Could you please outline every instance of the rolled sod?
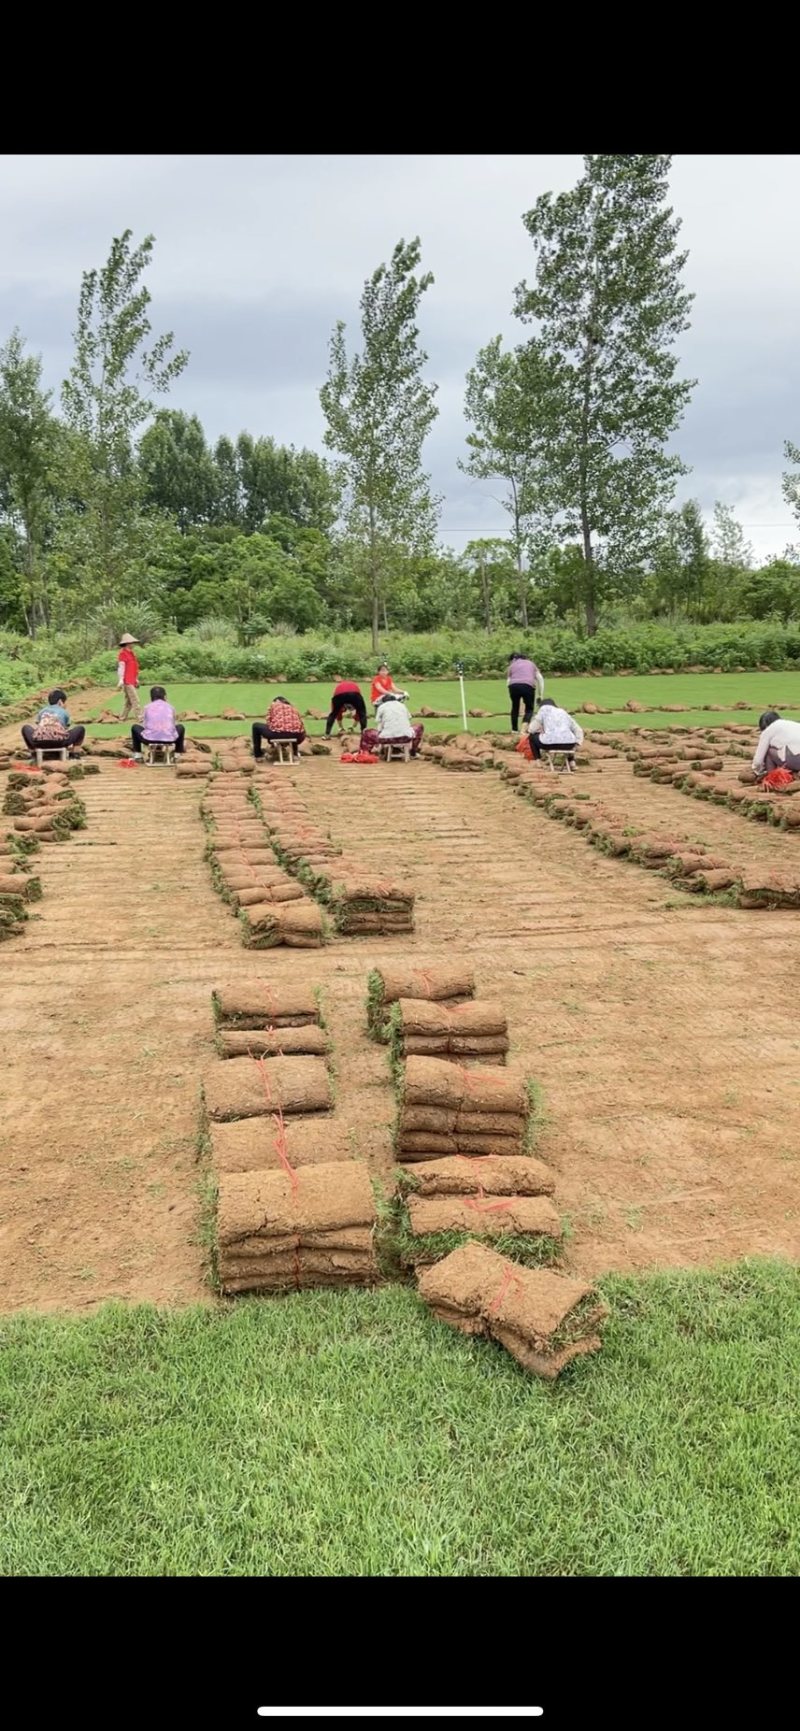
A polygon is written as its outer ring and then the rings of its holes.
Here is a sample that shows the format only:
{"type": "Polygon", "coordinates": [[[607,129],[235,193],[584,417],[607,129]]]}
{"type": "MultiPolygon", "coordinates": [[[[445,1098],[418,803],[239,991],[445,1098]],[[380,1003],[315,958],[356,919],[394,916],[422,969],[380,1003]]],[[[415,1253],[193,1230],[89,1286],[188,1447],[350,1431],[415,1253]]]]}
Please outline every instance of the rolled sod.
{"type": "Polygon", "coordinates": [[[598,1351],[601,1345],[599,1329],[608,1312],[588,1283],[547,1270],[523,1268],[485,1246],[470,1242],[418,1275],[418,1293],[437,1318],[469,1335],[483,1334],[505,1347],[526,1371],[552,1380],[577,1356],[598,1351]]]}

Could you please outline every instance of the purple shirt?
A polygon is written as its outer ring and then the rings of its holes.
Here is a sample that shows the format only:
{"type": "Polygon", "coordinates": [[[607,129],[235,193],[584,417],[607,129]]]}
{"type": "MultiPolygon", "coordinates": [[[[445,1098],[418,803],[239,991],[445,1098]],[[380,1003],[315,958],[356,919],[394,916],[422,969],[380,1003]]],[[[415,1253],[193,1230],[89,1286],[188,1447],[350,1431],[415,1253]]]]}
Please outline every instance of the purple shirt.
{"type": "Polygon", "coordinates": [[[146,741],[154,743],[174,743],[178,737],[174,708],[165,700],[156,700],[147,704],[142,712],[141,720],[142,736],[146,741]]]}
{"type": "Polygon", "coordinates": [[[521,657],[513,657],[509,665],[507,679],[507,684],[516,683],[535,687],[539,676],[537,668],[531,660],[521,657]]]}

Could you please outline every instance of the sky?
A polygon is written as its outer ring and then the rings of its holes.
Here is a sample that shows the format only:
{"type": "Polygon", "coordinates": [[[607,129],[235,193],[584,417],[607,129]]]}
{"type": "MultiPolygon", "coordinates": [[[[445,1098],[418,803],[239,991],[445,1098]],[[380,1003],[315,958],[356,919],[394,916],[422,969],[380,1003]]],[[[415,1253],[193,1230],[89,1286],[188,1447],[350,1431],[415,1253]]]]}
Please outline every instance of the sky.
{"type": "MultiPolygon", "coordinates": [[[[478,350],[498,332],[511,344],[525,333],[512,312],[515,285],[533,273],[533,249],[520,219],[541,192],[567,189],[581,174],[581,155],[7,156],[0,158],[0,342],[17,326],[44,361],[45,381],[57,391],[68,368],[81,273],[104,262],[113,236],[130,227],[137,241],[152,232],[157,242],[149,276],[154,331],[170,330],[192,357],[168,402],[199,416],[210,439],[244,430],[323,451],[318,391],[326,373],[328,340],[335,321],[342,317],[354,342],[362,284],[401,238],[421,237],[423,265],[436,279],[424,299],[420,327],[440,412],[425,449],[436,492],[444,495],[441,538],[459,551],[473,537],[505,533],[500,484],[469,480],[456,466],[465,449],[464,377],[478,350]]],[[[685,374],[699,381],[675,445],[693,472],[681,483],[679,498],[697,497],[709,519],[716,498],[734,507],[759,560],[781,551],[800,534],[781,493],[784,439],[800,442],[800,346],[795,339],[800,268],[800,234],[794,220],[800,177],[800,156],[677,156],[672,163],[671,196],[689,254],[685,284],[697,296],[680,350],[685,374]]]]}

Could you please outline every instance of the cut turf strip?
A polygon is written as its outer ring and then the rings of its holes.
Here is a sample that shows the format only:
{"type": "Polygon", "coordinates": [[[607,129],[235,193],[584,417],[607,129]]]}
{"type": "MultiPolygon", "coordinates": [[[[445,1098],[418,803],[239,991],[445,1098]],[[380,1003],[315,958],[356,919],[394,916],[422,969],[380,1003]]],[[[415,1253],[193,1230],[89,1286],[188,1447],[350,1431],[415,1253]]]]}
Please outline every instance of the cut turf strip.
{"type": "Polygon", "coordinates": [[[599,1329],[608,1312],[587,1283],[549,1271],[523,1269],[487,1248],[472,1243],[458,1249],[418,1277],[418,1293],[437,1318],[468,1335],[484,1334],[505,1348],[527,1372],[552,1380],[576,1357],[597,1351],[601,1344],[599,1329]]]}

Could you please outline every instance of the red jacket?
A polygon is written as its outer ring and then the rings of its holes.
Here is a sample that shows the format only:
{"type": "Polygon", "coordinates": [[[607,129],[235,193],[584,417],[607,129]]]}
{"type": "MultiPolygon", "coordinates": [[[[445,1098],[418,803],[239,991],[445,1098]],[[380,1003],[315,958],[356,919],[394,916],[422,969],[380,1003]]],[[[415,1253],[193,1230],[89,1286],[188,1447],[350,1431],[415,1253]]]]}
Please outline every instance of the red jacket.
{"type": "Polygon", "coordinates": [[[131,648],[126,645],[118,649],[118,669],[121,664],[123,668],[123,683],[134,687],[138,685],[139,673],[139,668],[137,659],[131,648]]]}
{"type": "Polygon", "coordinates": [[[335,687],[333,691],[333,698],[346,694],[361,694],[359,685],[355,681],[341,680],[335,687]]]}

